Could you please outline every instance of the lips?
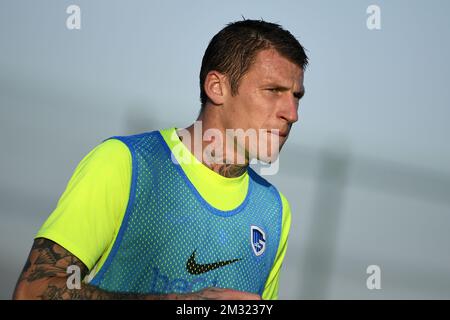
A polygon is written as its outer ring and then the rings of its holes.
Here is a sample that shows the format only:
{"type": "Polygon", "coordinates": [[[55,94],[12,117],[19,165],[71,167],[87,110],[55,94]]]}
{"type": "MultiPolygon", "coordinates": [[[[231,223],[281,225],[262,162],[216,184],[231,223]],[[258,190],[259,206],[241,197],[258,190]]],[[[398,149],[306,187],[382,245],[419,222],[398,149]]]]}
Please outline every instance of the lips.
{"type": "Polygon", "coordinates": [[[275,131],[269,130],[270,133],[275,134],[281,137],[288,137],[286,136],[290,133],[287,131],[278,130],[278,132],[274,130],[275,131]]]}

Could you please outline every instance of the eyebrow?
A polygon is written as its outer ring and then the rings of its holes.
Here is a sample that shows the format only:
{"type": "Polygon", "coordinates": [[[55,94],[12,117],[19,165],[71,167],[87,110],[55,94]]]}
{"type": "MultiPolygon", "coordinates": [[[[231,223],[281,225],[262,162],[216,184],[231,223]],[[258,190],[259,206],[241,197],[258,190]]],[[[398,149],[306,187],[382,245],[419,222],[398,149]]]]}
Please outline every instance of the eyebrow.
{"type": "MultiPolygon", "coordinates": [[[[299,91],[297,91],[293,93],[294,97],[295,97],[300,100],[304,95],[305,93],[305,89],[304,87],[299,91]]],[[[277,89],[283,91],[289,91],[290,89],[290,88],[274,84],[272,86],[277,89]]],[[[269,86],[271,86],[270,83],[269,86]]]]}

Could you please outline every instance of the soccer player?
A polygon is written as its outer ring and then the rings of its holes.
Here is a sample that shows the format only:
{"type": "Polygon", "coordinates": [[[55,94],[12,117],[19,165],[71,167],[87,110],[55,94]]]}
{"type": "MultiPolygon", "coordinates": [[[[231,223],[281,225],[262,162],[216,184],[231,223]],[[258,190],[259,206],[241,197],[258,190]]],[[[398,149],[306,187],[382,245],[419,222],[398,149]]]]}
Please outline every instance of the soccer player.
{"type": "Polygon", "coordinates": [[[298,120],[298,104],[304,93],[303,76],[308,59],[302,46],[292,34],[279,25],[263,21],[245,20],[229,24],[213,37],[204,55],[200,72],[201,110],[196,122],[185,129],[171,128],[128,136],[116,136],[105,140],[88,153],[78,165],[55,209],[37,233],[27,261],[16,286],[14,299],[277,299],[281,265],[286,253],[291,214],[286,198],[273,186],[249,167],[249,162],[256,158],[272,165],[287,139],[292,125],[298,120]]]}

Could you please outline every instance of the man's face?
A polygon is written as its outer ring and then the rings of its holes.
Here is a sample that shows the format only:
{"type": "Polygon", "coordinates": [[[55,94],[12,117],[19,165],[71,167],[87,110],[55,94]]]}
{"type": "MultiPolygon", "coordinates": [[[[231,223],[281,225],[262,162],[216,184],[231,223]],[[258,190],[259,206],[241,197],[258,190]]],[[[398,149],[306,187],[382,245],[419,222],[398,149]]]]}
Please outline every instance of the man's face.
{"type": "Polygon", "coordinates": [[[283,57],[271,48],[258,53],[254,62],[247,73],[241,79],[237,95],[232,96],[230,87],[223,106],[223,117],[225,128],[246,130],[253,129],[258,132],[256,145],[248,140],[244,147],[249,154],[250,159],[255,158],[268,162],[274,161],[288,137],[292,124],[298,120],[298,110],[299,100],[304,94],[303,80],[304,72],[300,67],[283,57]],[[276,146],[277,138],[280,146],[272,153],[270,152],[272,144],[276,146]],[[268,133],[260,135],[260,129],[265,129],[268,133]],[[268,152],[261,151],[265,143],[268,152]],[[270,131],[279,129],[279,134],[270,131]],[[251,150],[258,150],[256,153],[251,150]]]}

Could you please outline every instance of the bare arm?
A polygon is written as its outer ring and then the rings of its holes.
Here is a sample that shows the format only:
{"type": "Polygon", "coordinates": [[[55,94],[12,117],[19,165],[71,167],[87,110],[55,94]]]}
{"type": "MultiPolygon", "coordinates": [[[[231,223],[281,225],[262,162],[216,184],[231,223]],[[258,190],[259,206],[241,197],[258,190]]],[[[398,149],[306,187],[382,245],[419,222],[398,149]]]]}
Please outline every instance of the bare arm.
{"type": "Polygon", "coordinates": [[[253,294],[229,289],[215,288],[208,288],[197,292],[186,294],[146,295],[113,292],[109,292],[87,284],[81,283],[81,289],[69,289],[67,285],[68,274],[67,273],[67,267],[74,266],[79,266],[82,280],[88,272],[88,268],[76,257],[62,247],[52,241],[43,238],[39,238],[35,240],[26,263],[17,283],[12,299],[70,299],[77,300],[90,299],[99,300],[116,299],[114,300],[125,299],[156,300],[169,299],[197,300],[222,300],[259,300],[260,296],[253,294]]]}

